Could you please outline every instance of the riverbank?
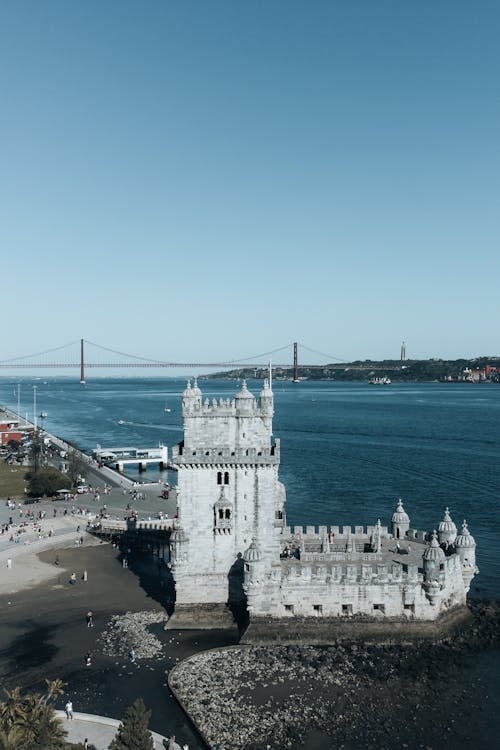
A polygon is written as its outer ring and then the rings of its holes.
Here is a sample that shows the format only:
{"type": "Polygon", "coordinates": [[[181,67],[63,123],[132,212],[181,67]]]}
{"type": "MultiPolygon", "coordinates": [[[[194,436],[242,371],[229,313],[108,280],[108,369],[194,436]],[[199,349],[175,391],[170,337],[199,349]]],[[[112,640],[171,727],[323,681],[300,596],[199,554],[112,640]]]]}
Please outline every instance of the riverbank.
{"type": "Polygon", "coordinates": [[[62,710],[68,697],[72,699],[75,711],[102,715],[121,720],[127,707],[140,694],[152,712],[151,729],[167,737],[174,734],[181,745],[186,742],[192,750],[200,750],[204,745],[168,688],[165,671],[200,650],[237,643],[237,633],[191,631],[183,633],[163,630],[163,621],[147,624],[149,618],[165,618],[164,585],[156,564],[146,557],[129,560],[129,568],[123,568],[117,551],[110,544],[58,549],[59,566],[54,567],[54,549],[41,552],[36,558],[43,564],[54,568],[56,574],[30,588],[0,596],[0,683],[8,689],[18,685],[27,690],[44,688],[44,679],[60,678],[67,684],[65,693],[56,706],[62,710]],[[145,631],[154,637],[152,649],[145,654],[139,648],[145,631]],[[91,609],[94,614],[94,628],[87,628],[85,615],[91,609]],[[123,623],[127,612],[139,613],[130,626],[123,623]],[[128,654],[131,645],[138,652],[135,664],[131,664],[128,654]],[[87,650],[93,655],[91,667],[84,666],[87,650]],[[68,584],[70,572],[76,573],[77,585],[68,584]],[[112,640],[121,647],[109,647],[109,635],[115,633],[112,640]],[[87,570],[87,581],[82,580],[83,570],[87,570]]]}
{"type": "Polygon", "coordinates": [[[382,748],[386,750],[447,747],[460,750],[474,746],[487,750],[496,748],[498,724],[498,696],[490,695],[488,686],[479,676],[485,658],[499,664],[500,604],[475,602],[472,608],[475,623],[455,636],[430,643],[421,642],[408,645],[371,645],[343,642],[333,647],[300,646],[238,647],[198,654],[176,667],[169,675],[169,683],[207,742],[220,741],[222,750],[257,750],[263,747],[279,748],[336,749],[382,748]]]}

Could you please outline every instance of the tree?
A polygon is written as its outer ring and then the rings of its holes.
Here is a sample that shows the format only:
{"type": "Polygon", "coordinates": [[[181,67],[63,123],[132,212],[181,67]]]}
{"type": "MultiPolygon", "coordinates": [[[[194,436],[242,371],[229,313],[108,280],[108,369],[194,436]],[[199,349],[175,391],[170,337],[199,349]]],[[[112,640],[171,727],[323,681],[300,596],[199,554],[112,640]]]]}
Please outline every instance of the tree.
{"type": "Polygon", "coordinates": [[[152,735],[148,728],[149,721],[151,714],[146,708],[142,698],[137,698],[131,706],[127,708],[123,722],[121,723],[116,736],[109,746],[109,750],[153,750],[154,746],[152,735]]]}
{"type": "Polygon", "coordinates": [[[80,452],[73,448],[68,452],[67,461],[68,467],[66,476],[67,475],[72,487],[76,486],[78,482],[78,478],[83,475],[86,468],[86,465],[81,456],[80,452]]]}
{"type": "Polygon", "coordinates": [[[52,683],[47,682],[48,686],[48,692],[45,696],[37,693],[33,694],[22,695],[20,688],[15,688],[11,691],[4,690],[6,700],[0,701],[0,750],[16,750],[20,748],[30,748],[30,750],[64,750],[67,746],[65,739],[66,732],[55,715],[53,707],[49,702],[57,695],[62,688],[62,683],[57,680],[52,683]]]}
{"type": "Polygon", "coordinates": [[[34,473],[36,474],[45,461],[44,448],[44,443],[40,431],[35,429],[33,432],[31,439],[30,454],[30,460],[34,473]]]}
{"type": "Polygon", "coordinates": [[[29,477],[29,495],[34,497],[46,495],[51,496],[58,493],[56,492],[67,484],[67,477],[63,474],[53,467],[46,467],[40,469],[29,477]]]}

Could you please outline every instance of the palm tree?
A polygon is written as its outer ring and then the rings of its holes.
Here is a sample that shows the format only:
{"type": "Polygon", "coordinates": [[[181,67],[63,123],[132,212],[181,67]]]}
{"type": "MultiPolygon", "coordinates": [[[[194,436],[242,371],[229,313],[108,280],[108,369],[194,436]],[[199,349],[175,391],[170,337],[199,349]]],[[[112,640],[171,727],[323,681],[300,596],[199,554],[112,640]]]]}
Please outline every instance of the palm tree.
{"type": "Polygon", "coordinates": [[[6,733],[20,718],[24,717],[25,709],[20,687],[17,687],[10,691],[4,688],[6,699],[0,702],[0,726],[6,733]]]}
{"type": "Polygon", "coordinates": [[[47,693],[44,698],[45,704],[54,700],[58,697],[64,695],[64,687],[67,685],[61,679],[57,678],[54,680],[45,679],[47,687],[47,693]]]}
{"type": "MultiPolygon", "coordinates": [[[[23,697],[19,688],[15,688],[11,691],[5,690],[7,699],[0,703],[0,750],[19,750],[19,748],[30,748],[30,750],[64,750],[67,746],[65,741],[66,731],[56,716],[52,705],[48,705],[48,697],[40,694],[31,694],[23,697]]],[[[48,695],[53,697],[55,693],[61,690],[61,681],[56,680],[52,683],[48,683],[48,695]]]]}

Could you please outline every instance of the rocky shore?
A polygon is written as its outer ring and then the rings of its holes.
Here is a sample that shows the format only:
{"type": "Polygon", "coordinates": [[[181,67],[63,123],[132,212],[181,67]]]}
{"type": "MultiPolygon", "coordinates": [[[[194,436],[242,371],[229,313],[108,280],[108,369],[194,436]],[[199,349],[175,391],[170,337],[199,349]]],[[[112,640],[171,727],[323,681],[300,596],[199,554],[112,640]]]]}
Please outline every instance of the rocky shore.
{"type": "Polygon", "coordinates": [[[219,742],[223,750],[256,750],[260,748],[395,748],[470,748],[471,737],[475,738],[474,747],[494,748],[496,739],[484,720],[488,707],[488,690],[479,677],[475,666],[476,660],[489,651],[489,658],[498,658],[500,626],[500,604],[476,601],[471,604],[474,621],[470,627],[451,637],[408,645],[366,645],[361,642],[326,647],[293,645],[268,647],[243,646],[197,654],[179,665],[170,673],[169,684],[208,743],[219,742]]]}

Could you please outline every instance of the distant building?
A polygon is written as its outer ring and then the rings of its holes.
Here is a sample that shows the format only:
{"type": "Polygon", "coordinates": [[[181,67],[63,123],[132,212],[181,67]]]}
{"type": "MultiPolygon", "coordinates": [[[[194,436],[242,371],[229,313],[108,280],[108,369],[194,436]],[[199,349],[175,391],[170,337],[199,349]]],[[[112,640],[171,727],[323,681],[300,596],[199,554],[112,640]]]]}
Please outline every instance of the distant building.
{"type": "Polygon", "coordinates": [[[178,470],[178,516],[171,536],[172,570],[176,588],[176,608],[169,627],[219,627],[227,621],[227,606],[246,600],[250,622],[295,618],[340,618],[358,615],[376,619],[383,618],[433,620],[446,611],[465,602],[472,578],[476,575],[475,544],[465,521],[459,535],[447,509],[435,532],[414,529],[400,499],[388,527],[379,520],[369,526],[287,526],[285,514],[285,490],[278,477],[281,442],[273,437],[272,424],[274,409],[272,389],[266,380],[258,398],[251,395],[245,383],[233,399],[205,400],[195,380],[193,388],[189,383],[182,397],[184,440],[172,450],[172,463],[178,470]]]}
{"type": "Polygon", "coordinates": [[[402,363],[406,362],[406,345],[405,341],[403,341],[401,347],[401,353],[400,357],[402,363]]]}

